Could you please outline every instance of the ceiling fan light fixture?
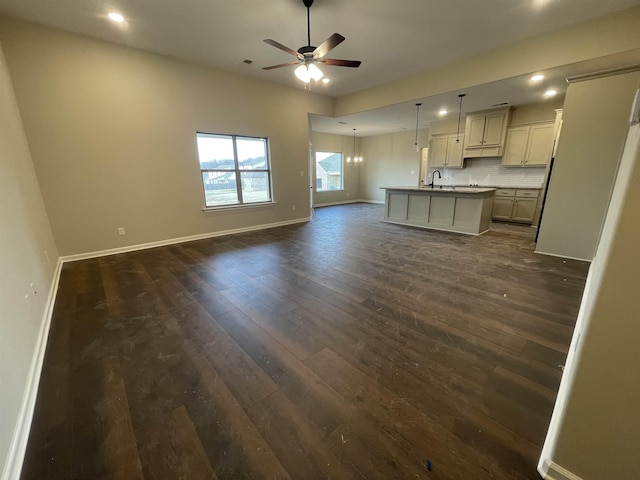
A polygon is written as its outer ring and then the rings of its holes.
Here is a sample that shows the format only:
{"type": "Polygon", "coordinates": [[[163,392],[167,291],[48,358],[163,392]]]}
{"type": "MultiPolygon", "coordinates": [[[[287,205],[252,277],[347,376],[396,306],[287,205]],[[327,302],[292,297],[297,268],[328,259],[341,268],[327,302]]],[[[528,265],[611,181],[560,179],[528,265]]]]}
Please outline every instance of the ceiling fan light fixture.
{"type": "Polygon", "coordinates": [[[115,12],[112,12],[108,14],[108,18],[114,22],[118,23],[122,23],[125,20],[123,15],[119,13],[115,12]]]}
{"type": "Polygon", "coordinates": [[[312,79],[316,81],[320,80],[324,75],[323,73],[316,65],[312,64],[307,65],[303,64],[296,68],[294,74],[295,72],[296,77],[305,83],[309,83],[312,79]]]}

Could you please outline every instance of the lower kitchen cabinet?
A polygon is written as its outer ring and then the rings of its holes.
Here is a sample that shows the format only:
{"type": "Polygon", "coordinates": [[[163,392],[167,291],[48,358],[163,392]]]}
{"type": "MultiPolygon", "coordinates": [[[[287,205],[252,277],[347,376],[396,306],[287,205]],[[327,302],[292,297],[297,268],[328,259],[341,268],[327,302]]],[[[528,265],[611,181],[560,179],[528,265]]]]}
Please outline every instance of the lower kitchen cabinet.
{"type": "Polygon", "coordinates": [[[492,219],[497,220],[524,223],[533,223],[540,191],[537,189],[520,189],[498,188],[495,193],[494,202],[492,213],[492,219]]]}
{"type": "Polygon", "coordinates": [[[534,218],[538,199],[537,198],[528,198],[516,197],[514,201],[511,221],[518,222],[533,223],[534,218]]]}
{"type": "Polygon", "coordinates": [[[512,218],[512,214],[515,200],[514,197],[498,197],[494,197],[494,201],[492,213],[492,219],[510,221],[512,218]]]}

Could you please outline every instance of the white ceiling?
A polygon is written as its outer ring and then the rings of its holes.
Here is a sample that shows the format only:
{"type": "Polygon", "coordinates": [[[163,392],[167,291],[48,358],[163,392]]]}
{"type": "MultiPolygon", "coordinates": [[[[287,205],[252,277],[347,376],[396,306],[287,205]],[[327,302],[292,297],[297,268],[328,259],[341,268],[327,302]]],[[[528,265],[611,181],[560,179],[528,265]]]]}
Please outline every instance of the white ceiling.
{"type": "MultiPolygon", "coordinates": [[[[313,91],[336,97],[418,73],[514,42],[640,4],[639,0],[470,0],[453,1],[432,0],[316,0],[311,9],[311,42],[317,46],[336,31],[347,39],[329,53],[328,57],[362,61],[360,68],[322,67],[331,83],[314,85],[313,91]]],[[[290,61],[294,58],[262,41],[271,38],[295,50],[306,44],[306,9],[300,0],[0,0],[0,13],[76,32],[109,41],[299,88],[303,88],[293,74],[293,66],[264,72],[263,67],[290,61]],[[122,25],[107,21],[109,11],[119,11],[127,19],[122,25]],[[252,64],[243,63],[245,59],[253,60],[252,64]]],[[[514,102],[515,92],[525,79],[514,79],[501,85],[501,90],[479,87],[478,92],[466,92],[465,103],[471,104],[481,91],[498,102],[514,102]]],[[[358,128],[358,135],[377,134],[382,129],[406,127],[406,104],[389,108],[387,125],[358,128]]],[[[452,92],[451,97],[416,100],[425,103],[424,110],[440,108],[441,104],[457,107],[457,92],[452,92]]],[[[314,119],[314,127],[336,133],[352,130],[341,123],[331,128],[332,122],[314,119]]],[[[386,116],[381,112],[367,112],[368,121],[386,116]]],[[[415,123],[415,105],[409,104],[412,108],[415,123]]]]}

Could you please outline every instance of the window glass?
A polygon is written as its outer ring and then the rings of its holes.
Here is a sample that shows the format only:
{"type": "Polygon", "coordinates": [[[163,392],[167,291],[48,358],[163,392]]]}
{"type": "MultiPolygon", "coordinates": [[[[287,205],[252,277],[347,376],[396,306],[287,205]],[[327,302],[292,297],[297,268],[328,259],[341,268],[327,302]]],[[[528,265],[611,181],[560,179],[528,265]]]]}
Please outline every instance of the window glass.
{"type": "Polygon", "coordinates": [[[271,202],[271,175],[269,166],[268,145],[268,140],[264,138],[204,133],[197,132],[196,137],[206,207],[213,207],[271,202]]]}
{"type": "Polygon", "coordinates": [[[316,191],[323,192],[321,191],[343,190],[343,155],[339,152],[316,152],[315,159],[316,187],[316,191]]]}

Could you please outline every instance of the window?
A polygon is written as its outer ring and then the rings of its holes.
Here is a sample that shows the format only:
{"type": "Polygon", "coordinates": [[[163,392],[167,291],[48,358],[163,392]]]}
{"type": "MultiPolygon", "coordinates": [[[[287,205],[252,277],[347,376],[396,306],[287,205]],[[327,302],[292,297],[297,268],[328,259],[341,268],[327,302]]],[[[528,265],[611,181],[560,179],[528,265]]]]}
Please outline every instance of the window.
{"type": "Polygon", "coordinates": [[[268,140],[263,138],[218,134],[202,133],[198,132],[196,136],[206,207],[213,207],[271,202],[271,183],[268,152],[268,140]]]}
{"type": "Polygon", "coordinates": [[[336,152],[316,152],[315,164],[316,178],[316,191],[320,192],[338,190],[343,190],[343,157],[342,153],[336,152]]]}

